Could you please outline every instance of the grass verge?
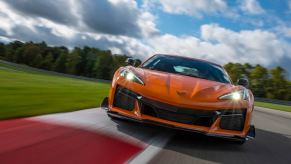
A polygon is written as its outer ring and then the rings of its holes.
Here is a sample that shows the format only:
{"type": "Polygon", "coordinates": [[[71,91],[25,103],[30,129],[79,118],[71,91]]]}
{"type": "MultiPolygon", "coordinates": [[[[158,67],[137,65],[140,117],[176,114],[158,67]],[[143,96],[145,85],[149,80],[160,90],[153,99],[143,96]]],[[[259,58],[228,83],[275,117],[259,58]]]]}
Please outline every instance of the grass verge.
{"type": "Polygon", "coordinates": [[[291,112],[291,106],[283,105],[269,103],[261,102],[255,102],[255,106],[263,107],[272,109],[285,111],[290,112],[291,112]]]}
{"type": "Polygon", "coordinates": [[[14,67],[4,63],[0,63],[0,119],[32,116],[51,113],[61,112],[65,112],[100,106],[99,105],[104,97],[108,95],[110,85],[106,83],[100,83],[83,80],[52,75],[26,69],[14,67]]]}

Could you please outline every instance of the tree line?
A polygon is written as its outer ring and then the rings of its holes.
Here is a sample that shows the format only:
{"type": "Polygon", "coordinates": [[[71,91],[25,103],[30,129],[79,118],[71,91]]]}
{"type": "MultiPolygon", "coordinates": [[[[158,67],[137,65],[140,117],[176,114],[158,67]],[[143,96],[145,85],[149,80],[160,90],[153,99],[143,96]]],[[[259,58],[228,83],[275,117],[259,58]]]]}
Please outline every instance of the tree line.
{"type": "Polygon", "coordinates": [[[122,54],[118,55],[112,54],[111,50],[103,50],[86,46],[82,48],[76,47],[70,50],[64,46],[56,47],[49,46],[44,42],[38,43],[28,42],[24,43],[19,41],[15,41],[7,44],[0,43],[0,59],[9,61],[51,71],[69,74],[94,78],[101,79],[110,80],[114,74],[115,70],[121,66],[125,65],[125,61],[129,56],[122,54]]]}
{"type": "Polygon", "coordinates": [[[251,65],[247,63],[246,64],[234,63],[229,63],[223,66],[226,69],[230,76],[233,82],[237,82],[238,79],[243,77],[247,77],[250,83],[250,88],[256,97],[269,98],[273,99],[286,100],[291,100],[291,83],[286,77],[286,70],[279,66],[271,69],[268,69],[258,64],[259,65],[251,65]]]}
{"type": "MultiPolygon", "coordinates": [[[[116,70],[121,66],[125,66],[125,61],[129,56],[122,54],[114,54],[109,50],[103,50],[86,46],[82,48],[76,47],[72,49],[62,46],[57,47],[55,46],[49,46],[44,42],[39,43],[29,42],[24,43],[19,41],[15,41],[7,44],[0,43],[0,59],[9,61],[51,71],[100,79],[110,80],[116,70]]],[[[235,63],[229,63],[224,66],[231,78],[233,82],[237,82],[238,79],[242,77],[247,77],[250,82],[250,88],[253,92],[255,96],[260,97],[284,100],[291,100],[291,82],[286,79],[286,71],[280,67],[271,68],[270,70],[260,65],[255,65],[235,63]]],[[[140,59],[138,63],[141,63],[140,59]]]]}

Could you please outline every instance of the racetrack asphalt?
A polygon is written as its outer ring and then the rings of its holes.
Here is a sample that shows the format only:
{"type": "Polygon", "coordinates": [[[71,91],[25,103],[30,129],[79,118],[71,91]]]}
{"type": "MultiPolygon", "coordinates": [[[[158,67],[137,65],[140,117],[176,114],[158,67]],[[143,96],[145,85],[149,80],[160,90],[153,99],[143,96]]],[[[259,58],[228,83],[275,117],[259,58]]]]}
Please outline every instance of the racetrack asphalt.
{"type": "MultiPolygon", "coordinates": [[[[139,151],[134,150],[128,153],[128,158],[125,162],[138,163],[165,163],[169,164],[182,163],[277,163],[291,163],[291,114],[278,111],[270,110],[256,107],[253,116],[253,121],[256,127],[256,137],[253,141],[248,141],[243,145],[220,139],[201,135],[153,126],[147,126],[123,120],[110,120],[104,111],[98,108],[78,111],[74,112],[47,115],[29,118],[25,120],[35,122],[39,122],[51,125],[58,125],[68,128],[70,127],[81,130],[74,133],[83,136],[85,131],[86,137],[90,136],[90,142],[94,143],[99,137],[108,136],[120,140],[120,141],[113,140],[113,143],[122,144],[125,152],[128,146],[136,145],[143,150],[139,151]],[[98,134],[97,139],[92,133],[98,134]]],[[[22,145],[10,144],[0,139],[0,163],[6,163],[1,160],[13,157],[12,159],[17,159],[17,151],[21,150],[22,154],[27,150],[34,150],[39,144],[22,145]],[[2,150],[4,145],[6,145],[6,151],[2,150]]],[[[7,129],[2,121],[0,124],[0,138],[10,133],[16,132],[20,129],[20,125],[17,125],[16,121],[13,128],[7,129]]],[[[66,145],[62,145],[67,155],[67,156],[61,159],[62,163],[66,163],[66,158],[71,158],[67,160],[67,164],[75,158],[78,159],[78,153],[74,153],[75,149],[67,149],[66,145]]],[[[34,135],[41,138],[41,135],[55,133],[54,128],[41,128],[39,132],[33,131],[34,135]]],[[[51,139],[42,140],[41,143],[52,149],[54,148],[58,149],[57,144],[50,141],[57,139],[51,134],[51,139]]],[[[68,138],[74,142],[78,142],[79,137],[66,134],[61,138],[64,138],[64,143],[68,138]]],[[[106,148],[107,154],[112,148],[112,152],[119,152],[115,145],[109,144],[106,148]]],[[[53,151],[44,151],[44,153],[48,153],[50,158],[61,158],[60,154],[55,155],[53,151]]],[[[96,145],[96,147],[92,144],[92,150],[100,153],[104,145],[96,145]]],[[[22,136],[13,136],[7,139],[11,141],[17,141],[22,136]]],[[[103,162],[105,158],[111,158],[111,163],[114,157],[104,153],[103,162]]],[[[39,163],[33,160],[36,156],[24,156],[30,160],[39,163]]],[[[42,162],[51,163],[42,158],[42,162]]],[[[87,148],[80,144],[77,146],[83,146],[85,152],[87,148]]],[[[19,163],[16,161],[10,160],[11,163],[19,163]]],[[[32,130],[27,129],[26,134],[32,130]]],[[[39,147],[38,150],[46,150],[39,147]]],[[[94,162],[94,157],[90,160],[94,162]]],[[[58,160],[53,161],[58,162],[58,160]]]]}
{"type": "Polygon", "coordinates": [[[151,163],[165,163],[169,164],[188,163],[200,163],[198,164],[210,163],[251,164],[291,164],[291,114],[279,111],[256,107],[256,108],[253,114],[253,121],[256,127],[256,139],[247,142],[243,145],[237,145],[231,142],[189,133],[184,133],[178,132],[154,159],[151,160],[151,163]]]}

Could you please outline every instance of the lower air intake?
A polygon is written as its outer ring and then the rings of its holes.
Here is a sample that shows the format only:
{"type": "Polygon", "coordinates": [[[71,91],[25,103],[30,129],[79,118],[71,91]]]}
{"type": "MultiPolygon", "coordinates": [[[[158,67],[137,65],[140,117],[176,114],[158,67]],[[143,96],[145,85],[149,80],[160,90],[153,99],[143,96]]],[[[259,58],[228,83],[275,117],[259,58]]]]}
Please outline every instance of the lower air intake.
{"type": "Polygon", "coordinates": [[[242,131],[244,127],[245,120],[245,116],[246,110],[240,109],[242,110],[225,110],[221,116],[220,128],[222,129],[231,130],[242,131]]]}
{"type": "Polygon", "coordinates": [[[137,94],[127,89],[120,86],[117,86],[114,97],[113,106],[116,107],[126,110],[132,111],[135,107],[135,103],[137,94]]]}
{"type": "Polygon", "coordinates": [[[213,123],[216,120],[217,116],[214,111],[201,110],[193,109],[187,109],[178,107],[163,103],[144,98],[140,101],[141,109],[141,113],[145,115],[150,115],[148,116],[156,117],[162,119],[176,122],[186,124],[196,125],[210,127],[213,123]]]}

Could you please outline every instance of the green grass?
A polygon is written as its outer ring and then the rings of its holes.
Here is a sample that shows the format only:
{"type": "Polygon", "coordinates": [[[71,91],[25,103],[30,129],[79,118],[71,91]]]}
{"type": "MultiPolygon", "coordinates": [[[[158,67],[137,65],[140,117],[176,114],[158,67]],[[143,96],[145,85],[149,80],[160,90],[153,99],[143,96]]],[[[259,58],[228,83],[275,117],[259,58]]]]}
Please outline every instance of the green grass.
{"type": "Polygon", "coordinates": [[[40,72],[23,67],[17,68],[17,67],[5,64],[0,61],[0,119],[32,116],[51,113],[61,112],[65,112],[100,106],[99,105],[104,97],[108,95],[110,85],[106,83],[100,83],[53,75],[46,73],[40,72]]]}
{"type": "Polygon", "coordinates": [[[291,112],[291,106],[283,105],[269,103],[261,102],[255,102],[255,106],[263,107],[272,109],[285,111],[290,112],[291,112]]]}

